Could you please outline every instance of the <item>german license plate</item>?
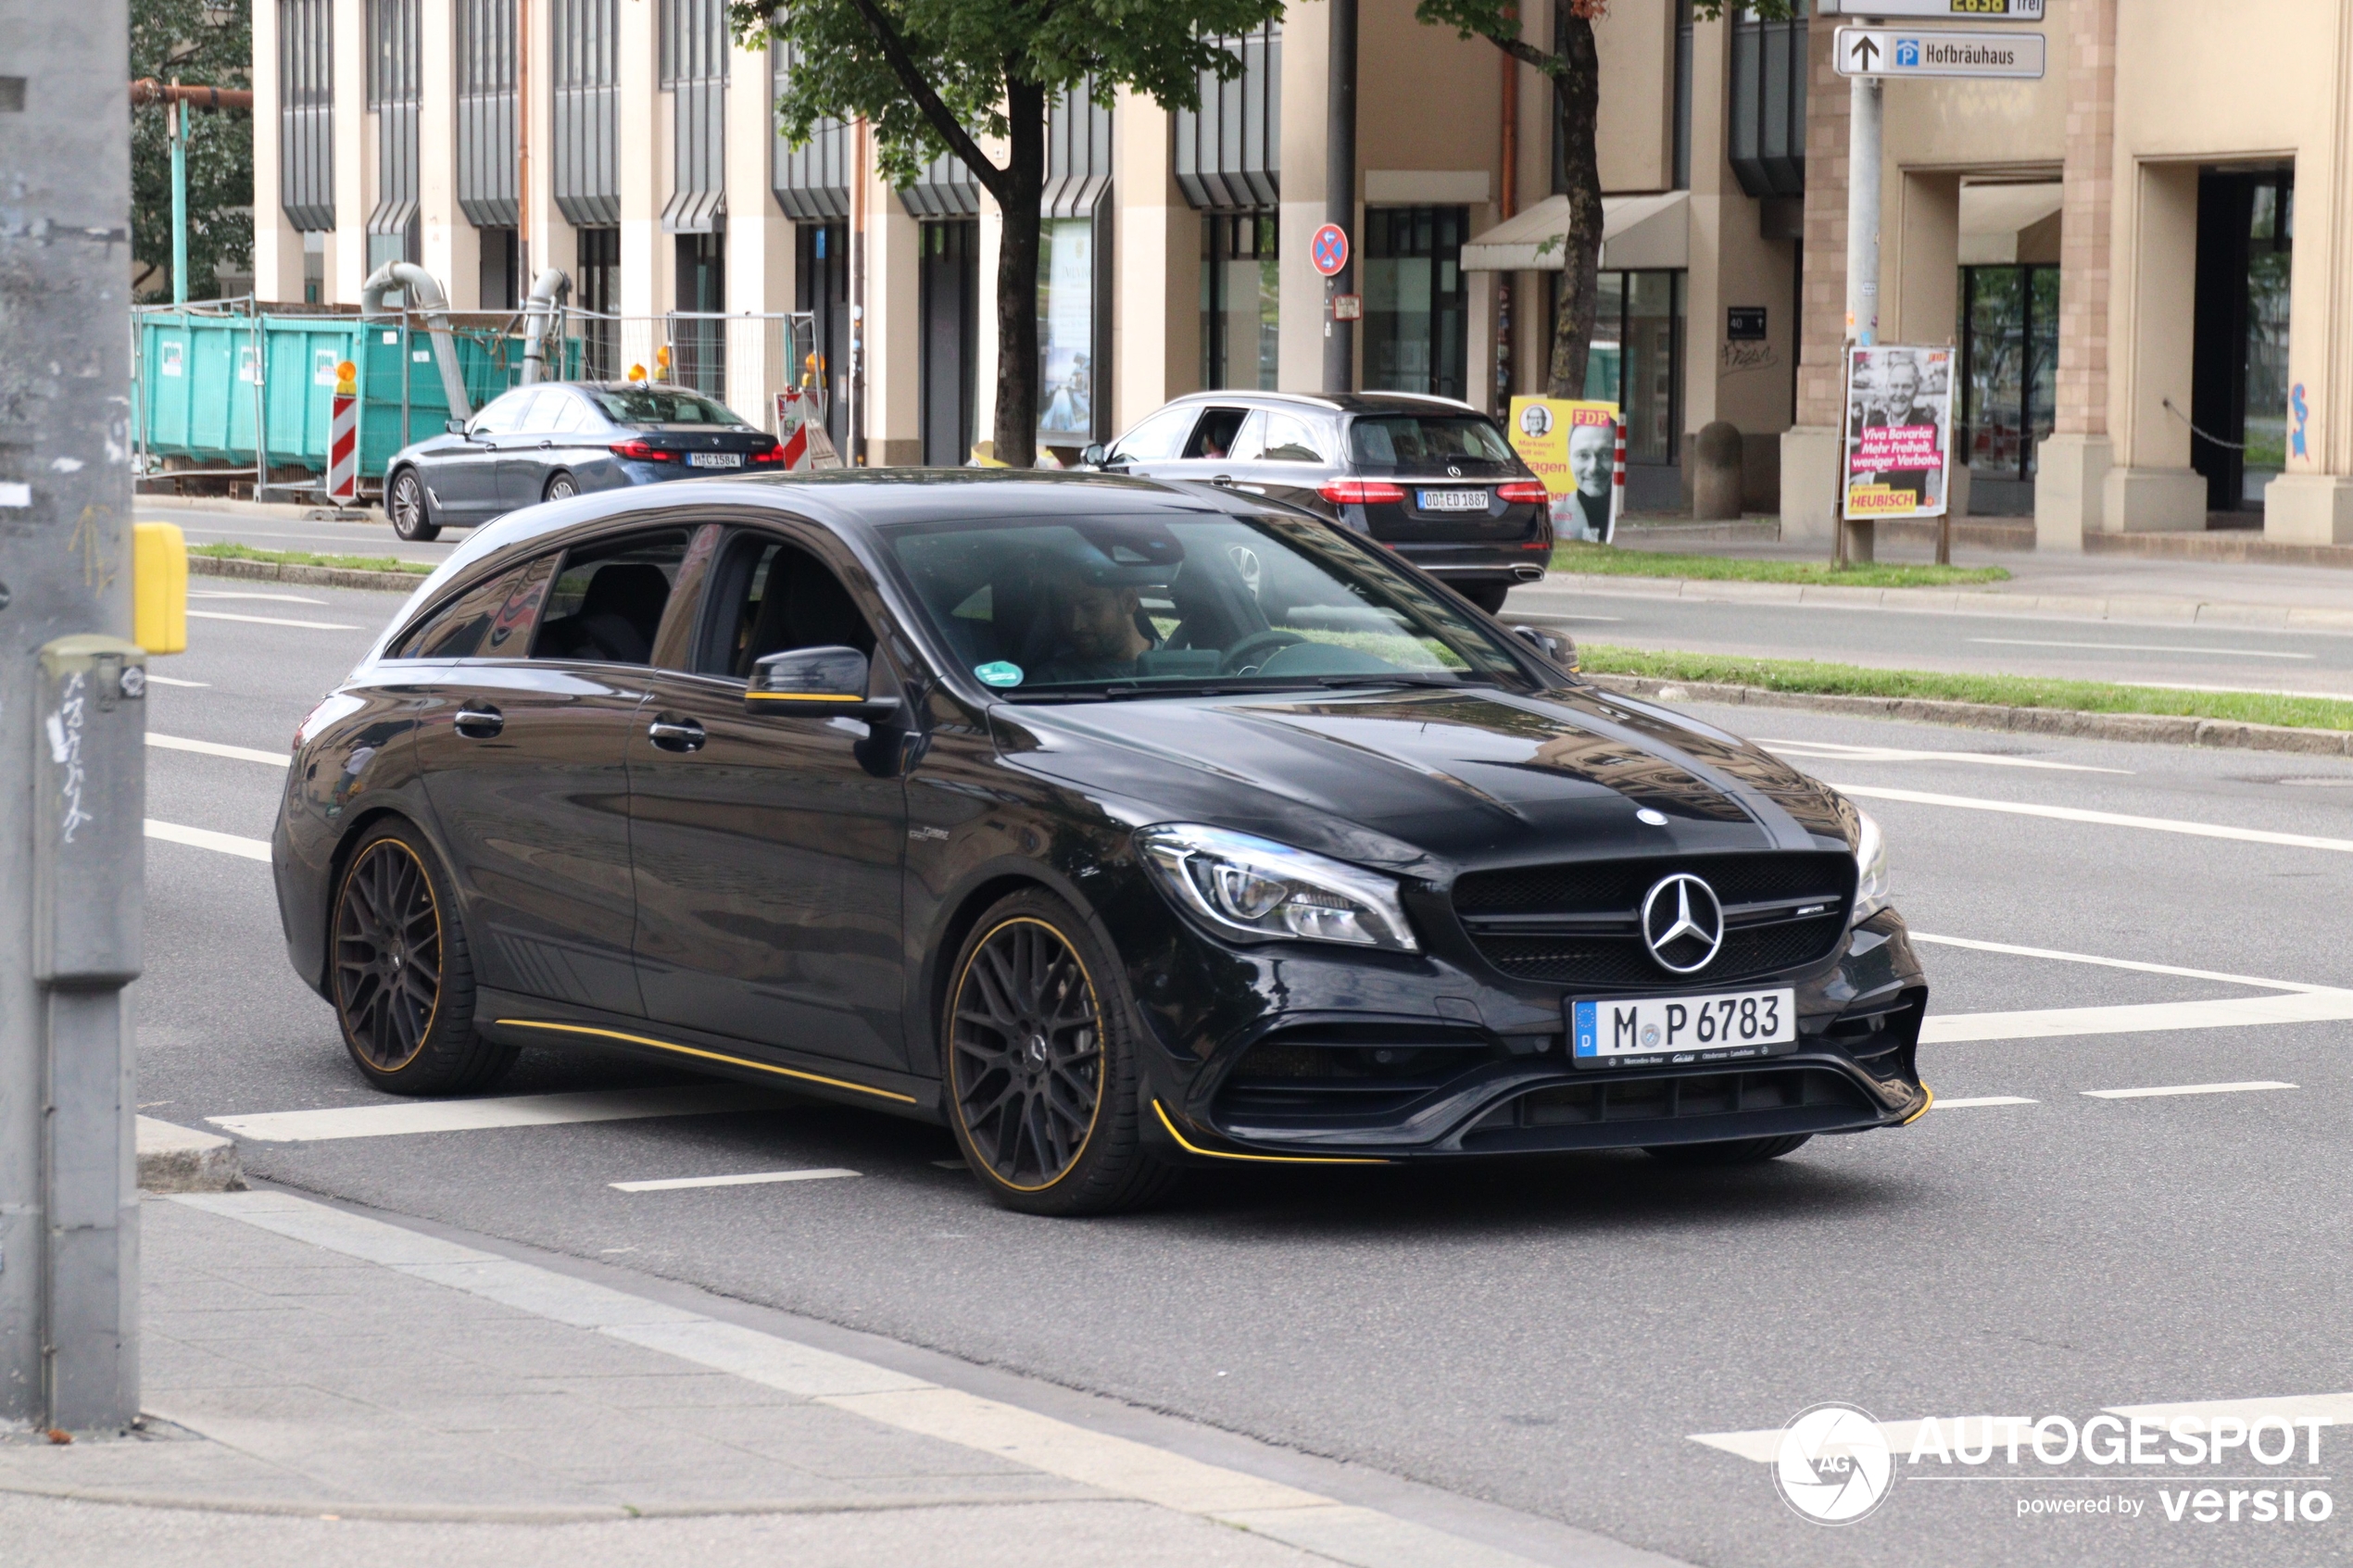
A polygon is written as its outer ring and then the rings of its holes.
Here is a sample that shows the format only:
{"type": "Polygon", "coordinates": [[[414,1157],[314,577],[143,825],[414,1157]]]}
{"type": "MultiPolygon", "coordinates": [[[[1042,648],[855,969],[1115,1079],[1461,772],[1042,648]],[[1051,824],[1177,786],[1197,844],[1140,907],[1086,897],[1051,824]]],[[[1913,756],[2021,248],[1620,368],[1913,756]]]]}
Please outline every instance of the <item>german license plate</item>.
{"type": "Polygon", "coordinates": [[[743,458],[741,454],[727,452],[694,452],[688,454],[688,462],[690,467],[718,469],[731,469],[742,466],[743,458]]]}
{"type": "Polygon", "coordinates": [[[1489,508],[1490,494],[1482,489],[1423,489],[1417,493],[1417,507],[1424,511],[1483,511],[1489,508]]]}
{"type": "Polygon", "coordinates": [[[1692,1064],[1738,1060],[1775,1054],[1775,1047],[1794,1046],[1797,1037],[1793,989],[1653,998],[1618,998],[1572,1001],[1568,1004],[1571,1059],[1577,1068],[1630,1065],[1692,1064]]]}

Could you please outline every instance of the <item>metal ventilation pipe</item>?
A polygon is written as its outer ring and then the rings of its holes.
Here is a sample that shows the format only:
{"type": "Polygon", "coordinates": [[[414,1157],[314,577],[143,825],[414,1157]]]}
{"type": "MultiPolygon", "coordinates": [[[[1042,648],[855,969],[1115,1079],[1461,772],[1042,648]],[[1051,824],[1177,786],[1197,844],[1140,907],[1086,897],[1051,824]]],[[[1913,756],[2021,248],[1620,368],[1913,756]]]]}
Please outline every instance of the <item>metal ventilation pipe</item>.
{"type": "Polygon", "coordinates": [[[533,384],[543,379],[546,338],[554,328],[561,302],[568,298],[571,284],[567,273],[552,267],[536,274],[524,306],[522,384],[533,384]]]}
{"type": "Polygon", "coordinates": [[[448,321],[447,298],[436,280],[422,267],[406,261],[388,261],[372,272],[363,284],[361,319],[384,315],[384,296],[396,288],[404,290],[426,318],[446,396],[453,418],[467,419],[473,410],[466,395],[448,321]]]}

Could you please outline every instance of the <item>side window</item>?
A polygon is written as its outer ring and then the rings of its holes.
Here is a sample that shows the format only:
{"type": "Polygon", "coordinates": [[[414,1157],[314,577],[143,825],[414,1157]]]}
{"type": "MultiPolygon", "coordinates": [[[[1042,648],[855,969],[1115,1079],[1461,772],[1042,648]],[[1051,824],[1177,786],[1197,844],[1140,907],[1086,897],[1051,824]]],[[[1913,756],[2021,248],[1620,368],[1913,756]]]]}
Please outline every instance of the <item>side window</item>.
{"type": "Polygon", "coordinates": [[[554,567],[554,557],[543,557],[479,584],[443,605],[396,643],[392,658],[427,659],[521,657],[525,649],[554,567]]]}
{"type": "Polygon", "coordinates": [[[686,556],[690,533],[679,528],[589,546],[568,553],[550,590],[532,650],[532,658],[647,665],[672,589],[686,556]]]}
{"type": "Polygon", "coordinates": [[[570,433],[581,430],[588,416],[585,406],[578,396],[566,393],[552,393],[543,395],[543,406],[551,402],[555,407],[554,419],[547,428],[559,433],[570,433]]]}
{"type": "Polygon", "coordinates": [[[1115,443],[1107,460],[1112,463],[1164,460],[1175,457],[1182,446],[1199,411],[1196,406],[1185,405],[1161,409],[1147,418],[1115,443]]]}
{"type": "Polygon", "coordinates": [[[1258,460],[1319,463],[1327,460],[1321,442],[1313,427],[1298,416],[1279,411],[1267,411],[1262,433],[1263,449],[1256,454],[1258,460]]]}
{"type": "Polygon", "coordinates": [[[1236,462],[1256,461],[1261,450],[1266,429],[1266,416],[1264,411],[1252,410],[1226,455],[1236,462]]]}
{"type": "Polygon", "coordinates": [[[527,406],[537,395],[533,389],[520,389],[503,395],[477,413],[469,428],[472,433],[478,435],[493,435],[511,433],[517,431],[527,406]]]}
{"type": "Polygon", "coordinates": [[[560,391],[545,390],[534,394],[518,429],[524,433],[548,433],[559,428],[558,422],[565,408],[573,401],[569,395],[560,391]]]}
{"type": "Polygon", "coordinates": [[[1182,456],[1188,458],[1221,459],[1229,456],[1249,410],[1243,408],[1213,408],[1204,411],[1183,449],[1182,456]]]}
{"type": "Polygon", "coordinates": [[[773,653],[805,647],[847,646],[873,657],[876,641],[872,627],[829,565],[797,546],[752,534],[738,535],[711,590],[713,611],[698,669],[702,672],[748,681],[758,659],[773,653]]]}

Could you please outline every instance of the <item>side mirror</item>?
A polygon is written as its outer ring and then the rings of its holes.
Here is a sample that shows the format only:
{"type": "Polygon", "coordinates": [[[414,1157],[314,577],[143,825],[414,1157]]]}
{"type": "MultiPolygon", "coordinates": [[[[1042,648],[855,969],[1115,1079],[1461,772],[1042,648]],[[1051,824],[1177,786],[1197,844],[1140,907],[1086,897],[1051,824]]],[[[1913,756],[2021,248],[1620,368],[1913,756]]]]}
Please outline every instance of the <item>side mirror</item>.
{"type": "Polygon", "coordinates": [[[1558,633],[1526,624],[1515,624],[1509,628],[1512,633],[1530,645],[1547,659],[1564,671],[1575,672],[1579,670],[1579,659],[1573,640],[1564,633],[1558,633]]]}
{"type": "Polygon", "coordinates": [[[462,435],[467,435],[467,422],[461,419],[451,418],[445,420],[445,429],[447,433],[462,435]]]}
{"type": "Polygon", "coordinates": [[[1101,443],[1090,443],[1083,448],[1080,457],[1080,466],[1091,469],[1101,469],[1106,461],[1106,450],[1101,443]]]}
{"type": "Polygon", "coordinates": [[[899,697],[869,697],[870,665],[867,656],[849,646],[835,646],[787,650],[757,659],[745,700],[747,712],[758,714],[802,713],[824,717],[843,716],[875,720],[895,712],[900,705],[899,697]]]}

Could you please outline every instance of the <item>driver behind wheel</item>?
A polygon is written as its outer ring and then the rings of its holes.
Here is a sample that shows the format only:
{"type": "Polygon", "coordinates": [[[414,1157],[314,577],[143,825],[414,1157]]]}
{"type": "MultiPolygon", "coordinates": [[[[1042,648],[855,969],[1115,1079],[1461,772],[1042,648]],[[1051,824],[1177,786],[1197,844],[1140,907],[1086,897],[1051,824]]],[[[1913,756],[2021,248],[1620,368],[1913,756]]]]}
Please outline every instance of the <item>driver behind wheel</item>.
{"type": "Polygon", "coordinates": [[[1079,562],[1059,559],[1047,571],[1046,601],[1055,632],[1052,651],[1036,677],[1043,683],[1101,682],[1140,676],[1140,658],[1159,645],[1144,615],[1138,588],[1098,582],[1079,562]]]}

